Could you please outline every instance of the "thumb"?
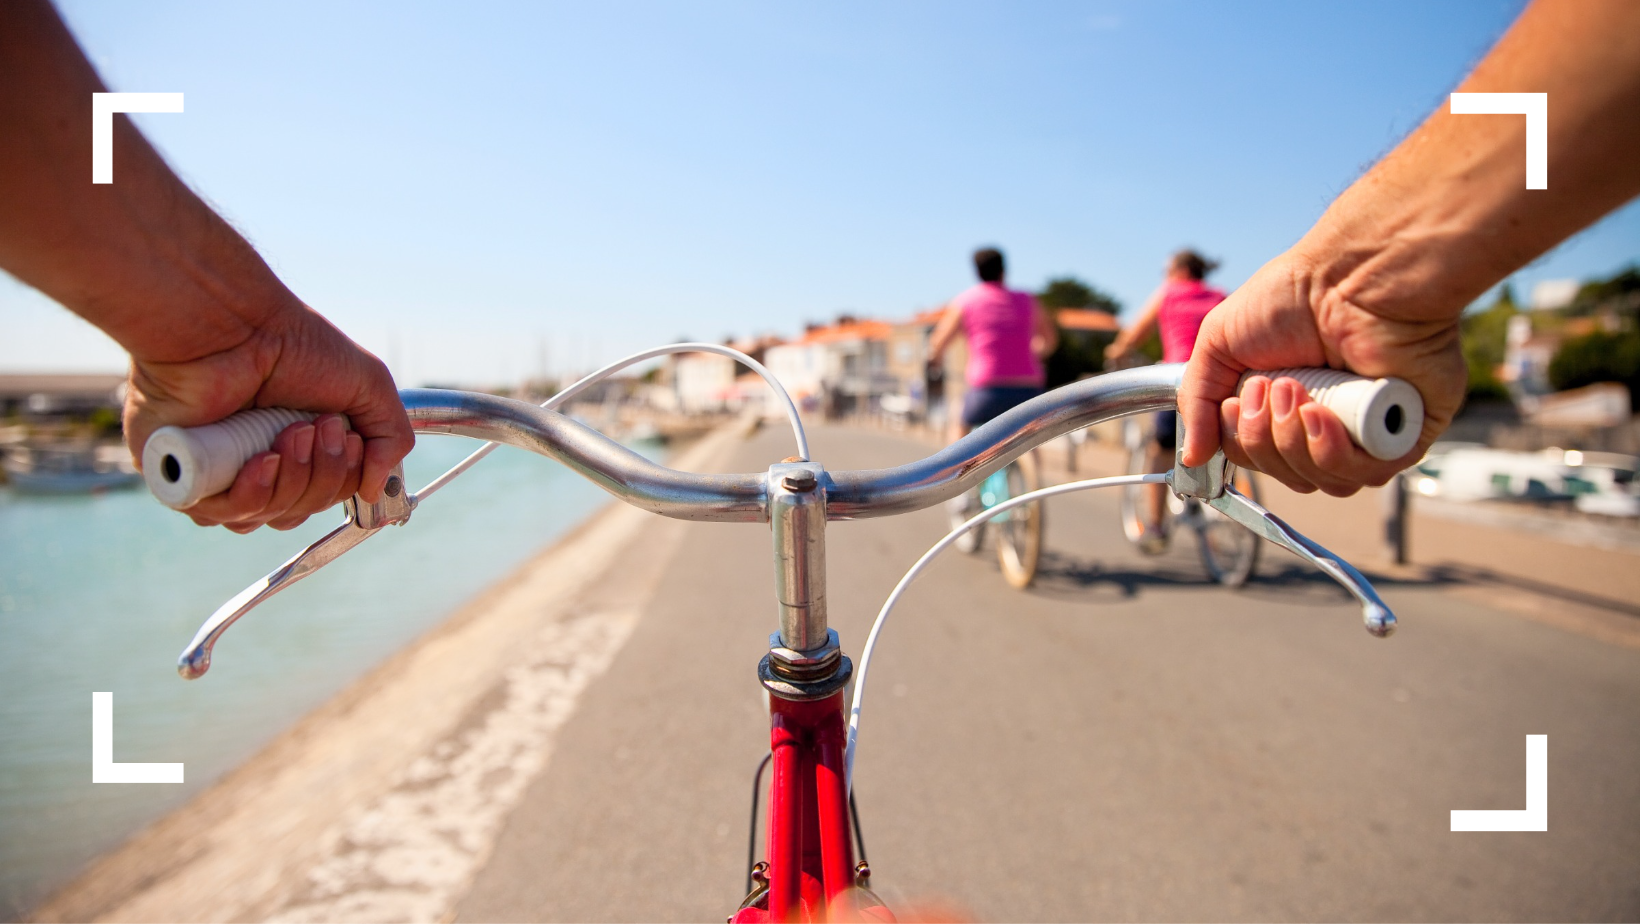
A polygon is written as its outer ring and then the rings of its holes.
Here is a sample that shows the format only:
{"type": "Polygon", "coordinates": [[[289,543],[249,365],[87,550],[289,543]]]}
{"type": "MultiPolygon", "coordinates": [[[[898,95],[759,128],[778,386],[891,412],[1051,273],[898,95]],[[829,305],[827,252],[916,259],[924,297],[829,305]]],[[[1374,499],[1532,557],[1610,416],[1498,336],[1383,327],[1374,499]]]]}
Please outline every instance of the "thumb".
{"type": "Polygon", "coordinates": [[[1193,466],[1205,464],[1221,445],[1220,418],[1219,409],[1224,400],[1233,396],[1245,366],[1236,362],[1212,340],[1205,336],[1196,346],[1186,366],[1177,401],[1184,429],[1182,464],[1193,466]]]}
{"type": "Polygon", "coordinates": [[[390,380],[384,389],[379,389],[375,399],[349,409],[348,414],[352,428],[364,439],[362,468],[359,494],[368,502],[376,502],[393,468],[414,448],[415,436],[407,415],[390,380]]]}

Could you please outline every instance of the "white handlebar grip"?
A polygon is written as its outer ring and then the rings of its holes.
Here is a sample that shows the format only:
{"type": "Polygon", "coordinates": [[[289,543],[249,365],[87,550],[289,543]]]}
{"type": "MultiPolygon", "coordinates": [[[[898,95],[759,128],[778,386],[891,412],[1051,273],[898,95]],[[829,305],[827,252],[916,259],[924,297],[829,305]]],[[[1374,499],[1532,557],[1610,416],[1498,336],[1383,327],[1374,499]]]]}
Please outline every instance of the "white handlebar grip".
{"type": "Polygon", "coordinates": [[[243,411],[216,423],[190,428],[166,426],[155,431],[144,446],[142,456],[144,478],[151,492],[167,506],[182,510],[229,487],[246,461],[252,456],[270,449],[276,436],[292,423],[314,419],[318,414],[281,408],[263,408],[243,411]]]}
{"type": "Polygon", "coordinates": [[[1243,375],[1237,391],[1250,375],[1260,375],[1272,379],[1291,378],[1303,385],[1312,399],[1333,411],[1343,423],[1353,440],[1372,456],[1385,461],[1399,459],[1414,448],[1422,431],[1424,411],[1421,395],[1412,385],[1399,378],[1368,378],[1328,368],[1292,368],[1272,371],[1249,371],[1243,375]]]}

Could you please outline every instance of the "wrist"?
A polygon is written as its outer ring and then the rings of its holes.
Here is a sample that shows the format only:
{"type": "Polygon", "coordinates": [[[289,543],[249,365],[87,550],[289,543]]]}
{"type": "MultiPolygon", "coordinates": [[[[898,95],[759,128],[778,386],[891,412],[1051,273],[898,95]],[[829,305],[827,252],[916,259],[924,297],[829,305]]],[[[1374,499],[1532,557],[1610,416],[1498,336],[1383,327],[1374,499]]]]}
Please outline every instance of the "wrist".
{"type": "Polygon", "coordinates": [[[141,236],[156,245],[124,259],[109,276],[118,285],[86,292],[81,313],[94,320],[139,362],[184,362],[242,347],[262,334],[297,325],[307,308],[276,276],[249,244],[186,189],[190,203],[166,227],[149,229],[141,236]]]}
{"type": "Polygon", "coordinates": [[[1463,198],[1436,180],[1417,187],[1394,187],[1393,178],[1368,176],[1341,197],[1284,258],[1303,299],[1318,313],[1331,304],[1344,304],[1385,320],[1417,323],[1454,322],[1468,305],[1509,270],[1491,267],[1488,243],[1477,230],[1477,215],[1464,213],[1463,198]]]}

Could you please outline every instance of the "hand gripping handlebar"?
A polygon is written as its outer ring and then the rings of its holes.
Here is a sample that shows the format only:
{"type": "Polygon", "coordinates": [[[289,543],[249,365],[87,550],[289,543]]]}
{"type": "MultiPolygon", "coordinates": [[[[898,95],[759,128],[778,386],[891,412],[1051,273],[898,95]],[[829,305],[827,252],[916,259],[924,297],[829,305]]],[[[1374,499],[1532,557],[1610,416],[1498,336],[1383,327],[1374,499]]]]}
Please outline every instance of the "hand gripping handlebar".
{"type": "MultiPolygon", "coordinates": [[[[460,391],[405,389],[399,393],[416,432],[459,435],[506,444],[556,459],[623,502],[673,518],[723,522],[765,522],[768,517],[769,495],[767,474],[692,474],[659,465],[565,415],[520,401],[460,391]]],[[[821,473],[826,520],[887,516],[928,507],[962,493],[1028,450],[1073,430],[1131,414],[1174,408],[1183,367],[1174,363],[1100,375],[1055,390],[1024,403],[924,459],[895,468],[821,473]]],[[[179,660],[178,671],[189,680],[205,674],[213,645],[229,625],[267,598],[318,569],[387,525],[407,522],[419,498],[403,490],[402,472],[396,471],[381,502],[367,506],[356,498],[345,506],[347,521],[223,606],[205,622],[179,660]]],[[[1395,620],[1360,573],[1239,494],[1225,489],[1223,456],[1193,470],[1176,466],[1170,480],[1177,492],[1199,497],[1238,522],[1316,565],[1344,585],[1362,602],[1368,627],[1375,634],[1388,634],[1395,620]]],[[[1340,402],[1341,418],[1357,443],[1383,448],[1386,439],[1405,441],[1404,453],[1415,443],[1422,424],[1422,405],[1415,390],[1396,380],[1350,380],[1307,385],[1322,403],[1340,402]],[[1343,397],[1325,401],[1323,387],[1343,397]]],[[[221,470],[223,460],[187,458],[188,440],[172,437],[170,453],[143,467],[151,485],[194,467],[221,470]]],[[[1295,378],[1326,370],[1302,370],[1295,378]]],[[[231,451],[244,452],[243,439],[231,451]]]]}

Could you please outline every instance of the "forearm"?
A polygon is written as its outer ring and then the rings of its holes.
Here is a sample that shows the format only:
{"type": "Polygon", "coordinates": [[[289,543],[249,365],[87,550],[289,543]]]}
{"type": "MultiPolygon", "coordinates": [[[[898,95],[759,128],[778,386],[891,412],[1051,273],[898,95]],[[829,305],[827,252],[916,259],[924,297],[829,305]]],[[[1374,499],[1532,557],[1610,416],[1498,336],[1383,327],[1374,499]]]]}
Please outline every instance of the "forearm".
{"type": "Polygon", "coordinates": [[[174,175],[125,115],[114,117],[115,183],[91,184],[91,94],[105,89],[53,9],[38,0],[0,4],[0,172],[0,265],[106,331],[138,359],[167,362],[184,361],[238,346],[273,315],[301,307],[251,247],[174,175]]]}
{"type": "Polygon", "coordinates": [[[1142,308],[1139,317],[1130,325],[1120,330],[1108,351],[1115,356],[1122,356],[1131,351],[1152,334],[1156,327],[1161,299],[1160,290],[1150,297],[1142,308]]]}
{"type": "Polygon", "coordinates": [[[1304,286],[1321,311],[1330,299],[1349,303],[1383,318],[1417,323],[1450,322],[1485,289],[1640,192],[1640,8],[1627,0],[1540,1],[1529,8],[1463,84],[1458,92],[1547,92],[1549,189],[1525,189],[1525,116],[1452,115],[1445,104],[1377,166],[1341,196],[1293,252],[1303,266],[1295,283],[1304,286]]]}
{"type": "Polygon", "coordinates": [[[948,307],[930,336],[929,349],[929,361],[937,363],[942,362],[944,354],[955,338],[960,321],[960,314],[948,307]]]}
{"type": "Polygon", "coordinates": [[[1033,339],[1032,347],[1035,354],[1039,360],[1044,360],[1055,352],[1059,344],[1059,337],[1057,327],[1050,321],[1044,321],[1033,339]]]}

